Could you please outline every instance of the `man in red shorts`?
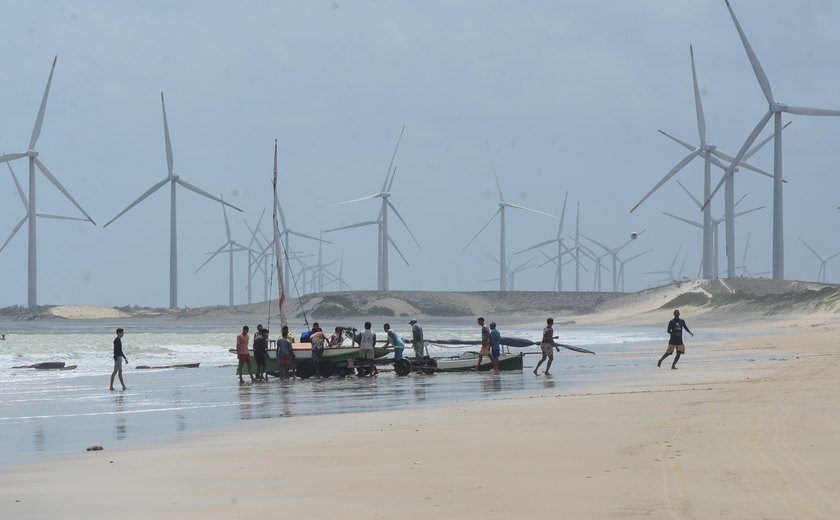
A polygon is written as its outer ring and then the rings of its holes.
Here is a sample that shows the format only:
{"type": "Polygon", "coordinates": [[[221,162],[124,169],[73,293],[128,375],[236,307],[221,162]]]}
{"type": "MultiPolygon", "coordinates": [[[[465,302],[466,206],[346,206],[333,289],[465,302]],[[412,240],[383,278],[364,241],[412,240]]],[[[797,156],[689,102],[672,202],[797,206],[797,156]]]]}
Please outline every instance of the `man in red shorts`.
{"type": "Polygon", "coordinates": [[[250,364],[249,341],[249,326],[243,326],[242,331],[236,338],[236,348],[238,359],[238,365],[237,374],[239,375],[240,383],[244,383],[242,376],[242,371],[243,365],[247,366],[249,375],[253,384],[254,380],[254,377],[252,373],[250,364]]]}

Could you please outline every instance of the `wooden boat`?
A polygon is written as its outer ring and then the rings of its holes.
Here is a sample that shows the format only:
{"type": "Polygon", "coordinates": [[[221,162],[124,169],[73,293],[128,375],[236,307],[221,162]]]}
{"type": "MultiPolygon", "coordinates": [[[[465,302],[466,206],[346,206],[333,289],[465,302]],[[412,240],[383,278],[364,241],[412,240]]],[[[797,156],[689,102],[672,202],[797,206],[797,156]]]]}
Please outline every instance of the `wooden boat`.
{"type": "MultiPolygon", "coordinates": [[[[452,372],[477,370],[482,371],[492,371],[492,362],[488,356],[483,356],[481,365],[477,367],[479,352],[469,351],[456,356],[433,358],[425,357],[420,359],[414,358],[405,358],[395,361],[394,366],[395,373],[400,376],[406,376],[414,370],[418,370],[428,374],[436,372],[452,372]]],[[[499,360],[499,369],[507,371],[522,370],[524,354],[520,353],[501,353],[499,360]]]]}
{"type": "MultiPolygon", "coordinates": [[[[360,357],[360,346],[343,345],[335,347],[325,347],[320,366],[321,377],[329,377],[334,374],[344,376],[351,375],[359,364],[357,361],[360,357]]],[[[312,360],[311,343],[293,343],[293,351],[295,356],[291,363],[290,368],[295,376],[306,379],[315,374],[315,368],[312,360]]],[[[275,348],[267,349],[266,373],[277,376],[279,368],[277,362],[275,348]]],[[[377,346],[373,349],[375,358],[381,358],[394,351],[393,347],[377,346]]],[[[253,350],[249,349],[251,355],[250,362],[252,373],[256,374],[256,365],[253,350]]],[[[235,353],[235,349],[230,349],[230,352],[235,353]]],[[[248,370],[243,368],[244,373],[248,370]]]]}

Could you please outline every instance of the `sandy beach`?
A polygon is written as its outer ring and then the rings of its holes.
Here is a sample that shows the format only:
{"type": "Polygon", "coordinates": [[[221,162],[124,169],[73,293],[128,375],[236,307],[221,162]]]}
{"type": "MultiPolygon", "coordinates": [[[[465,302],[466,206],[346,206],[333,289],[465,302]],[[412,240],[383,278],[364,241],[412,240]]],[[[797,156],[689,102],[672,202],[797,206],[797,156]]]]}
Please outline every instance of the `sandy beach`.
{"type": "MultiPolygon", "coordinates": [[[[36,463],[4,467],[0,477],[0,518],[164,518],[209,519],[280,515],[298,518],[621,518],[839,518],[840,510],[840,413],[835,403],[840,385],[840,359],[835,348],[840,322],[833,311],[794,312],[781,316],[683,308],[683,316],[696,333],[677,369],[657,368],[652,358],[649,376],[578,391],[564,391],[561,378],[555,389],[535,395],[456,404],[418,410],[301,417],[268,420],[125,450],[79,453],[36,463]],[[703,342],[701,330],[732,331],[732,339],[703,342]],[[730,364],[706,363],[715,354],[737,351],[740,355],[730,364]]],[[[669,314],[641,298],[637,302],[576,319],[593,324],[629,321],[667,324],[669,314]]]]}

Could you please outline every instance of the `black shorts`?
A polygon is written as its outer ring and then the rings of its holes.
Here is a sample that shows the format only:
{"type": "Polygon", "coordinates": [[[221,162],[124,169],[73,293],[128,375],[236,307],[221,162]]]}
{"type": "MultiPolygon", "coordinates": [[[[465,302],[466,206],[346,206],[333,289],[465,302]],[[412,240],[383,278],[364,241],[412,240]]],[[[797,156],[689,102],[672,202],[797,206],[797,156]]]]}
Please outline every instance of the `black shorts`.
{"type": "Polygon", "coordinates": [[[264,365],[266,362],[267,357],[266,353],[262,352],[255,351],[254,353],[254,357],[255,361],[258,365],[264,365]]]}

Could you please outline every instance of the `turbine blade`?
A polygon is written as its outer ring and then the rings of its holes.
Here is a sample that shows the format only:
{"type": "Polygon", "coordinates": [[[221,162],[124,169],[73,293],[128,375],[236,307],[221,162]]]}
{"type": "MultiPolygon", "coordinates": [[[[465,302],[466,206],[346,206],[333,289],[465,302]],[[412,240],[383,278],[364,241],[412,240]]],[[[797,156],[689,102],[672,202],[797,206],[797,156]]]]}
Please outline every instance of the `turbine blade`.
{"type": "Polygon", "coordinates": [[[29,215],[27,215],[15,226],[10,234],[6,240],[0,248],[0,254],[2,252],[18,231],[27,220],[29,215]]]}
{"type": "Polygon", "coordinates": [[[657,130],[658,132],[671,139],[682,146],[691,151],[692,151],[696,148],[695,147],[681,140],[662,130],[657,130]]]}
{"type": "Polygon", "coordinates": [[[25,157],[28,155],[25,153],[13,153],[11,154],[6,154],[0,155],[0,163],[6,162],[14,160],[25,157]]]}
{"type": "Polygon", "coordinates": [[[551,214],[538,210],[519,205],[510,203],[505,203],[504,202],[505,206],[519,209],[546,216],[559,220],[560,218],[555,215],[551,214]]]}
{"type": "Polygon", "coordinates": [[[406,266],[410,266],[410,265],[406,258],[393,240],[389,234],[387,237],[388,242],[392,245],[404,262],[405,262],[406,266]]]}
{"type": "Polygon", "coordinates": [[[541,247],[548,244],[553,243],[557,241],[556,239],[552,239],[534,245],[532,246],[516,252],[513,254],[515,255],[541,247]]]}
{"type": "Polygon", "coordinates": [[[128,206],[113,218],[106,223],[103,227],[104,228],[111,224],[114,221],[128,211],[161,187],[171,181],[167,178],[157,183],[144,193],[128,206]]]}
{"type": "Polygon", "coordinates": [[[466,250],[466,249],[480,234],[494,219],[500,212],[502,208],[499,208],[491,217],[481,228],[467,243],[462,249],[462,251],[466,250]]]}
{"type": "MultiPolygon", "coordinates": [[[[748,159],[757,152],[765,145],[771,140],[775,137],[775,133],[771,133],[770,135],[757,144],[752,148],[743,156],[743,161],[748,159]]],[[[789,120],[782,128],[783,130],[789,126],[791,123],[789,120]]]]}
{"type": "Polygon", "coordinates": [[[380,221],[366,221],[362,222],[339,227],[330,229],[324,230],[325,233],[337,231],[347,229],[366,226],[373,225],[378,225],[380,221]]]}
{"type": "Polygon", "coordinates": [[[765,208],[765,206],[762,206],[754,208],[735,213],[733,218],[734,218],[754,212],[765,208]]]}
{"type": "Polygon", "coordinates": [[[208,263],[218,254],[224,250],[224,249],[230,245],[230,242],[226,242],[210,255],[206,261],[197,268],[194,272],[194,274],[198,272],[200,270],[208,263]]]}
{"type": "Polygon", "coordinates": [[[698,208],[702,206],[702,202],[697,199],[678,179],[677,181],[678,185],[682,188],[685,193],[694,201],[698,208]]]}
{"type": "Polygon", "coordinates": [[[500,198],[500,202],[504,202],[504,199],[497,173],[495,167],[492,156],[492,153],[490,148],[489,141],[487,141],[488,156],[491,165],[491,169],[494,175],[494,177],[500,198]]]}
{"type": "Polygon", "coordinates": [[[683,218],[666,212],[661,212],[665,215],[693,226],[698,228],[703,229],[703,225],[700,223],[683,218]]]}
{"type": "Polygon", "coordinates": [[[390,186],[393,181],[393,175],[395,175],[396,171],[394,168],[392,176],[392,168],[393,168],[395,159],[400,143],[403,136],[406,125],[404,124],[402,128],[390,162],[388,168],[386,172],[386,176],[382,191],[387,193],[390,189],[390,186]],[[389,175],[390,179],[391,182],[389,182],[389,175]]]}
{"type": "Polygon", "coordinates": [[[803,243],[807,249],[811,251],[818,259],[822,260],[822,259],[818,253],[800,237],[798,237],[799,241],[803,243]]]}
{"type": "Polygon", "coordinates": [[[298,232],[293,230],[288,230],[288,233],[297,236],[317,241],[322,242],[328,244],[332,244],[332,242],[316,237],[298,232]]]}
{"type": "Polygon", "coordinates": [[[241,212],[243,211],[241,209],[227,202],[220,198],[216,197],[205,191],[187,182],[180,178],[174,180],[182,186],[187,189],[205,197],[220,203],[226,206],[241,212]]]}
{"type": "Polygon", "coordinates": [[[36,157],[35,162],[37,166],[41,171],[68,199],[92,224],[96,225],[95,222],[84,210],[61,184],[58,180],[48,169],[41,160],[36,157]]]}
{"type": "Polygon", "coordinates": [[[61,220],[86,221],[89,219],[84,218],[59,215],[55,214],[43,213],[36,213],[36,217],[44,218],[61,220]]]}
{"type": "MultiPolygon", "coordinates": [[[[584,238],[597,245],[603,249],[608,253],[611,252],[611,249],[605,245],[601,243],[582,233],[579,234],[584,238]]],[[[580,246],[587,249],[586,246],[580,246]]]]}
{"type": "Polygon", "coordinates": [[[561,213],[561,216],[558,230],[557,239],[560,240],[561,238],[563,228],[564,224],[566,207],[567,203],[568,194],[568,190],[567,190],[564,197],[564,201],[561,213]]]}
{"type": "Polygon", "coordinates": [[[165,106],[164,95],[161,91],[161,98],[163,118],[165,137],[165,147],[167,163],[167,167],[169,176],[173,176],[173,158],[170,135],[168,127],[168,123],[165,106]]]}
{"type": "Polygon", "coordinates": [[[20,198],[25,209],[28,213],[28,202],[20,184],[14,172],[9,163],[6,164],[11,174],[20,198]]]}
{"type": "Polygon", "coordinates": [[[421,247],[415,236],[403,218],[400,214],[397,209],[390,201],[386,199],[387,205],[392,209],[394,213],[403,224],[406,229],[409,233],[412,238],[420,251],[422,251],[421,247]]]}
{"type": "Polygon", "coordinates": [[[784,111],[793,114],[797,115],[816,116],[840,116],[840,111],[827,109],[807,107],[792,106],[788,106],[784,111]]]}
{"type": "Polygon", "coordinates": [[[29,150],[34,150],[35,146],[40,135],[46,108],[52,79],[57,60],[57,56],[55,56],[48,79],[39,109],[33,129],[29,146],[29,150]]]}
{"type": "Polygon", "coordinates": [[[223,196],[220,196],[220,200],[222,200],[222,205],[223,213],[225,224],[227,238],[230,243],[231,239],[231,234],[229,222],[226,212],[223,196]]]}
{"type": "Polygon", "coordinates": [[[768,103],[773,105],[774,99],[770,85],[765,73],[752,48],[728,0],[726,0],[726,4],[735,25],[756,77],[768,103]]]}
{"type": "Polygon", "coordinates": [[[687,164],[701,153],[701,148],[696,148],[695,150],[686,156],[671,169],[648,193],[630,210],[630,214],[636,209],[660,187],[683,168],[687,164]]]}
{"type": "Polygon", "coordinates": [[[696,113],[700,142],[704,144],[706,143],[706,127],[705,120],[696,73],[693,48],[690,44],[690,49],[692,72],[693,84],[696,109],[696,113]]]}
{"type": "Polygon", "coordinates": [[[332,204],[329,206],[335,206],[353,203],[362,201],[369,200],[380,197],[383,197],[381,193],[374,194],[350,200],[332,204]]]}

